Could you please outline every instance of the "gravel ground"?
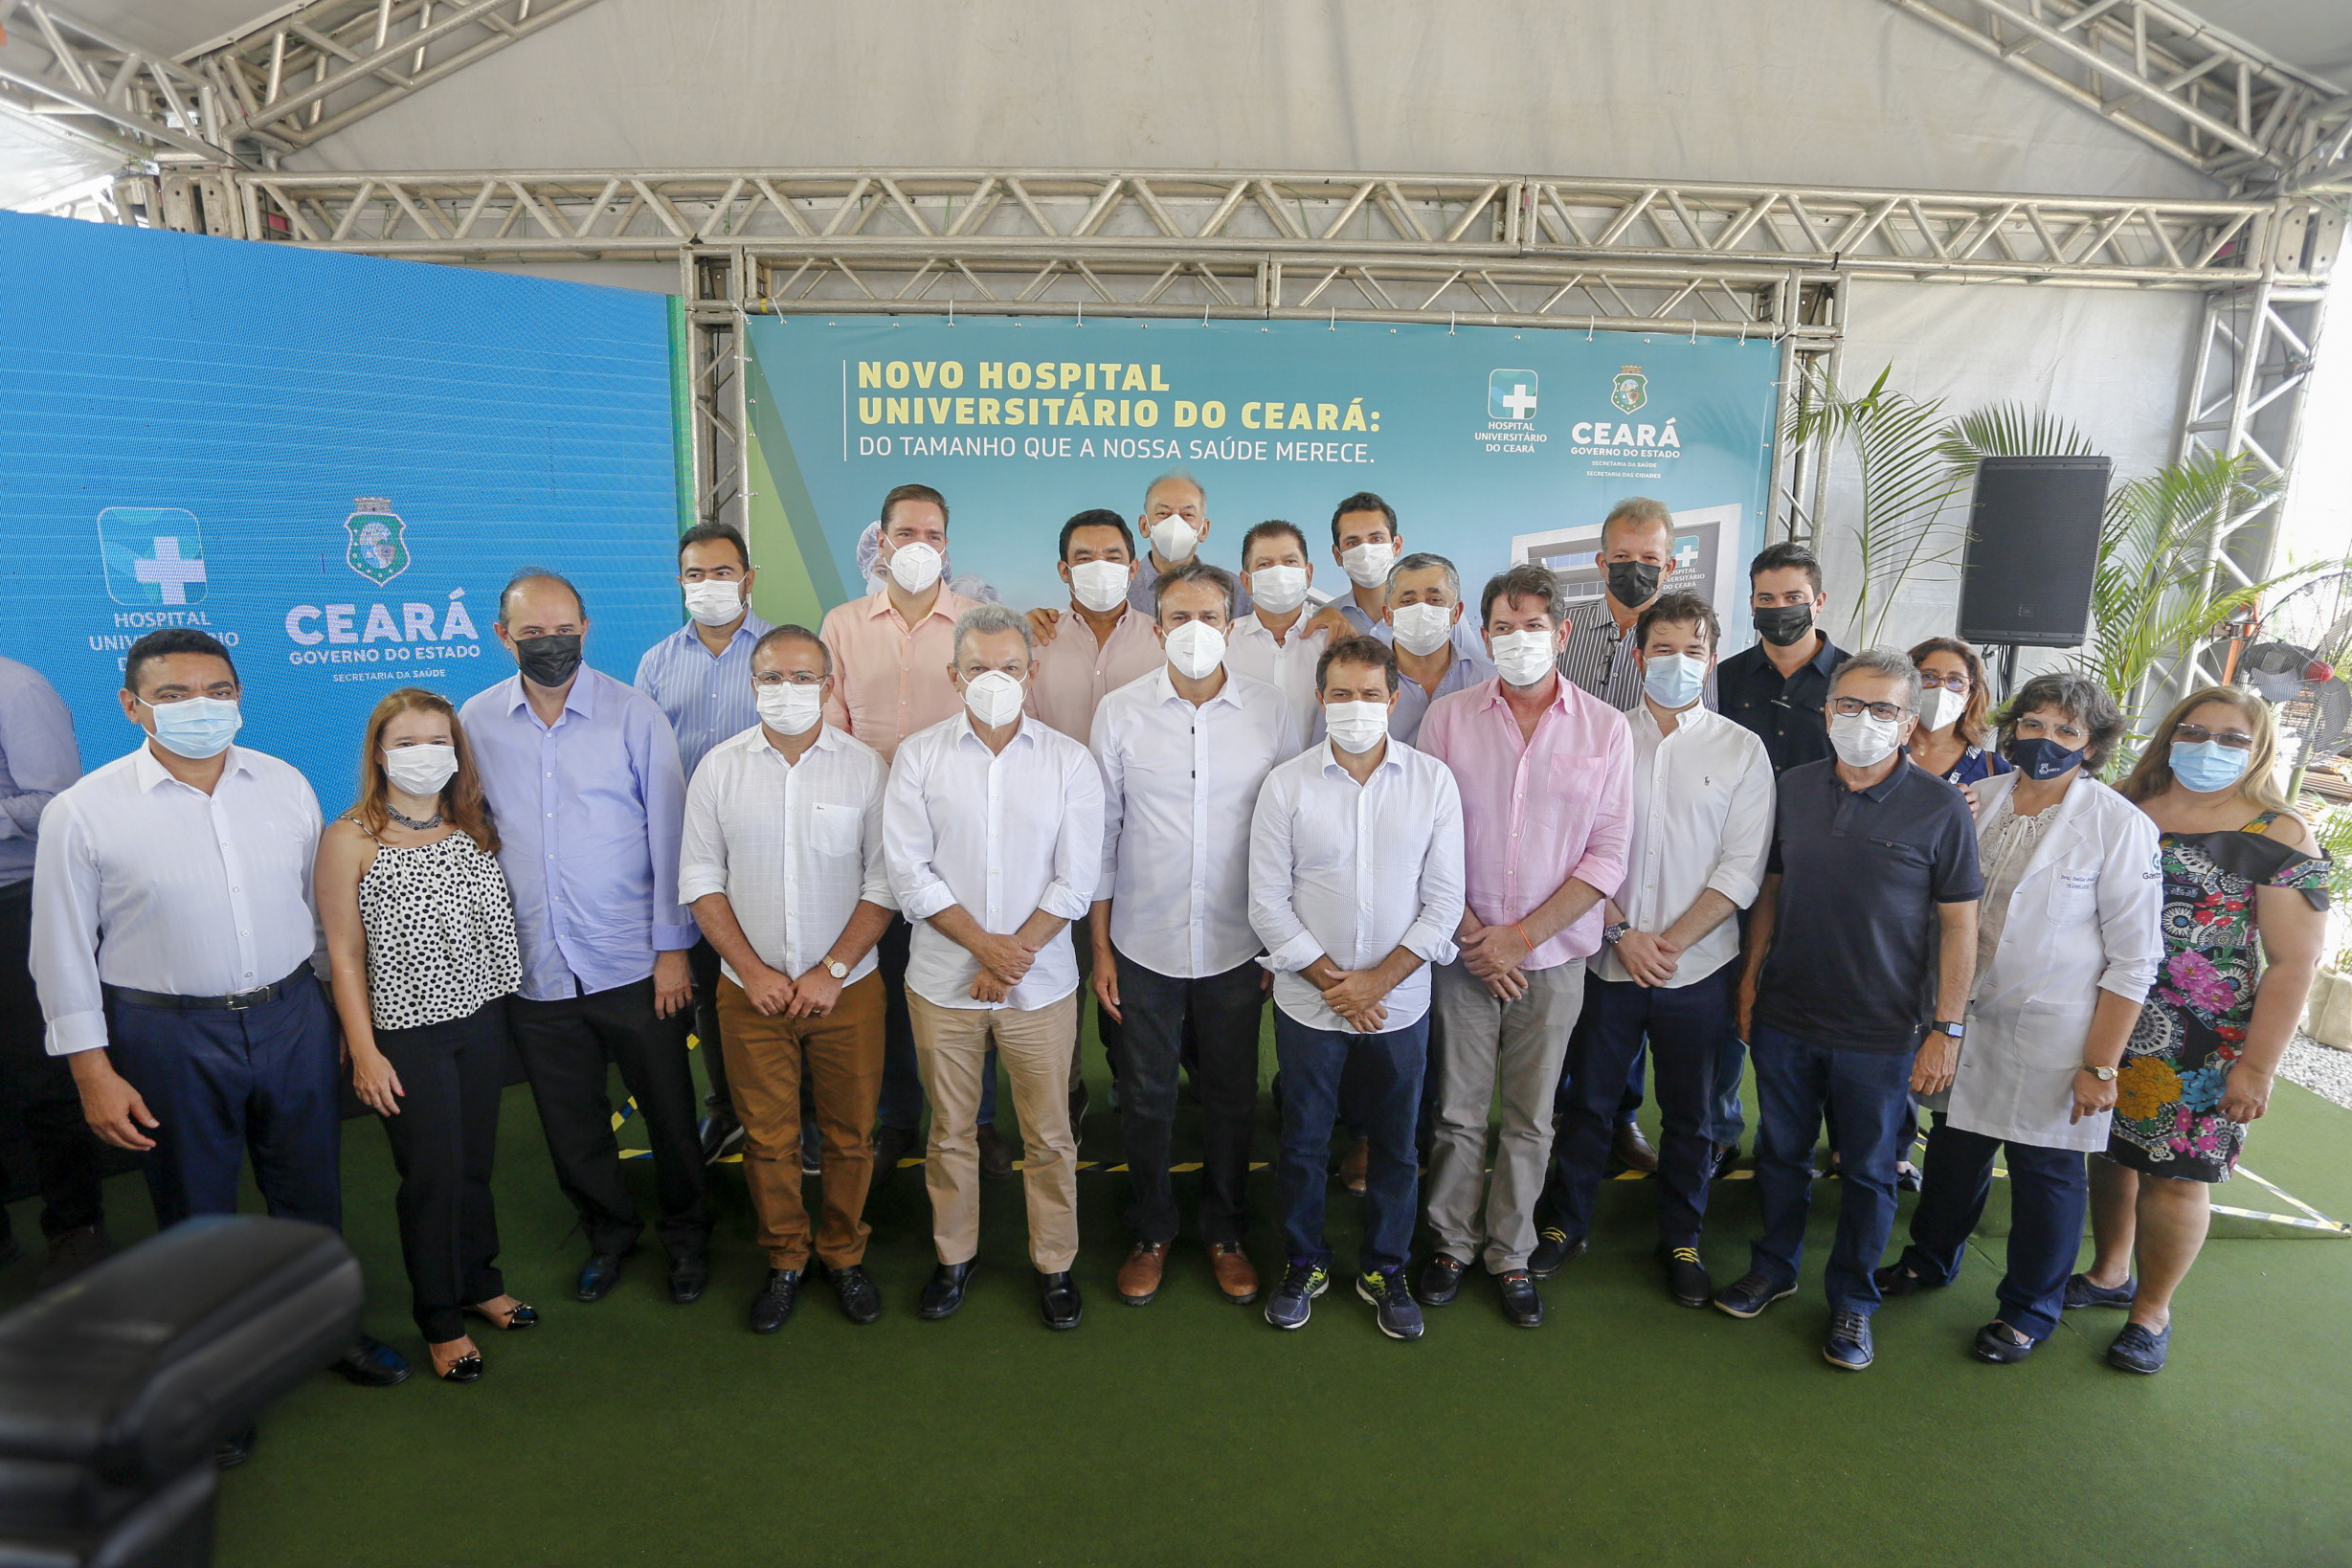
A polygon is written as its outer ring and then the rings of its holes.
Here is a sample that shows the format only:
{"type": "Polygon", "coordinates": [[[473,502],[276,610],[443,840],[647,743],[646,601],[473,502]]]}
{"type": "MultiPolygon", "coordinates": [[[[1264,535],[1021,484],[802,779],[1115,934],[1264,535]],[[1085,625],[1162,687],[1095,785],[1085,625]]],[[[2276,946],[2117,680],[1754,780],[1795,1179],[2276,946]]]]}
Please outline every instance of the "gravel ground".
{"type": "Polygon", "coordinates": [[[2285,1052],[2280,1070],[2284,1077],[2339,1104],[2352,1109],[2352,1052],[2321,1045],[2299,1033],[2285,1052]]]}

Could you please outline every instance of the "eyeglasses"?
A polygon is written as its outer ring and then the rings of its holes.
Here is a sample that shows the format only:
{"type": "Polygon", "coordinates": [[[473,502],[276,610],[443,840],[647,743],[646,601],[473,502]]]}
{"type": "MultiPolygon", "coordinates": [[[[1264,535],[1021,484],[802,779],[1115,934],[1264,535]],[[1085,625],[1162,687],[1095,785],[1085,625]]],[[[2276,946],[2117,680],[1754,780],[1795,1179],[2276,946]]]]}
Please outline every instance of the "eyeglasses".
{"type": "Polygon", "coordinates": [[[786,683],[802,684],[822,684],[822,677],[805,672],[790,675],[780,671],[769,670],[754,673],[752,677],[753,684],[761,686],[778,686],[786,683]]]}
{"type": "Polygon", "coordinates": [[[1885,722],[1895,722],[1908,715],[1910,710],[1901,705],[1884,702],[1866,703],[1856,698],[1840,696],[1831,699],[1829,705],[1830,711],[1839,716],[1851,717],[1867,712],[1873,718],[1885,722]]]}
{"type": "Polygon", "coordinates": [[[1925,688],[1939,688],[1949,690],[1959,695],[1965,695],[1971,688],[1971,680],[1967,674],[1959,672],[1941,675],[1935,672],[1922,670],[1919,676],[1921,685],[1925,688]]]}
{"type": "Polygon", "coordinates": [[[2209,741],[2229,750],[2251,750],[2253,737],[2243,732],[2235,731],[2215,732],[2198,725],[2183,723],[2176,726],[2173,732],[2174,741],[2191,745],[2203,744],[2209,741]]]}
{"type": "Polygon", "coordinates": [[[2079,749],[2088,741],[2089,733],[2084,728],[2072,722],[2062,721],[2052,726],[2036,717],[2020,717],[2015,723],[2014,728],[2016,735],[2022,738],[2055,738],[2071,749],[2079,749]]]}

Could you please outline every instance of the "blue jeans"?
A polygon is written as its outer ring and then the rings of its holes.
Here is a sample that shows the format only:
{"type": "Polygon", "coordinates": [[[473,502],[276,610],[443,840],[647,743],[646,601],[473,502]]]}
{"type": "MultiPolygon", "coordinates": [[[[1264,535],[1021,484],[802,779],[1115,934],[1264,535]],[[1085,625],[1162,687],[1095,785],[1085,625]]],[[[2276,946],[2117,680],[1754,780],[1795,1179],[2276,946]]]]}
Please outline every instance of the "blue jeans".
{"type": "Polygon", "coordinates": [[[2045,1339],[2055,1330],[2063,1309],[2066,1283],[2079,1254],[2087,1198],[2087,1172],[2083,1153],[2003,1141],[1952,1127],[1938,1114],[1927,1142],[1922,1190],[1910,1225],[1911,1242],[1900,1263],[1931,1285],[1948,1285],[1958,1274],[1967,1240],[1986,1207],[1996,1154],[2005,1148],[2013,1221],[2006,1250],[2006,1271],[1997,1290],[2002,1321],[2033,1340],[2045,1339]]]}
{"type": "MultiPolygon", "coordinates": [[[[921,1123],[926,1101],[919,1074],[906,995],[906,976],[912,927],[903,916],[894,918],[877,944],[878,968],[884,981],[885,1001],[884,1073],[875,1126],[913,1133],[921,1123]]],[[[988,1128],[996,1121],[997,1051],[992,1043],[986,1055],[977,1125],[988,1128]]]]}
{"type": "Polygon", "coordinates": [[[1825,1109],[1833,1109],[1842,1134],[1842,1187],[1837,1232],[1824,1280],[1831,1308],[1872,1313],[1881,1299],[1872,1278],[1888,1244],[1896,1209],[1895,1167],[1912,1115],[1908,1091],[1914,1050],[1870,1051],[1821,1046],[1758,1023],[1750,1042],[1757,1073],[1760,1113],[1755,1168],[1764,1233],[1754,1244],[1751,1269],[1783,1288],[1797,1284],[1813,1181],[1811,1162],[1825,1109]]]}
{"type": "Polygon", "coordinates": [[[1360,1267],[1365,1273],[1403,1267],[1418,1208],[1419,1174],[1414,1136],[1427,1055],[1428,1016],[1401,1029],[1370,1036],[1319,1029],[1298,1023],[1277,1006],[1275,1013],[1277,1061],[1284,1081],[1277,1195],[1289,1260],[1329,1264],[1333,1256],[1324,1238],[1328,1151],[1336,1118],[1342,1071],[1350,1076],[1351,1110],[1361,1114],[1370,1144],[1360,1267]]]}

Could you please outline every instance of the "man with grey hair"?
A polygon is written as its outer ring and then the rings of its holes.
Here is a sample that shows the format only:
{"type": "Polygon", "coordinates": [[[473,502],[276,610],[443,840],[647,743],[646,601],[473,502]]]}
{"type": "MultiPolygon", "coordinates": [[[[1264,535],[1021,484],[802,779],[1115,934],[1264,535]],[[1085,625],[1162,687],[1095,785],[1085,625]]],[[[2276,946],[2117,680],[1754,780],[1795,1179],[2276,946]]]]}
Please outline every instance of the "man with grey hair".
{"type": "Polygon", "coordinates": [[[1604,592],[1602,597],[1576,601],[1568,612],[1568,637],[1558,663],[1562,674],[1581,688],[1624,712],[1633,709],[1642,700],[1643,676],[1631,636],[1639,613],[1658,597],[1673,569],[1673,526],[1670,512],[1663,502],[1635,495],[1615,503],[1602,525],[1601,547],[1593,559],[1603,574],[1604,592]]]}
{"type": "Polygon", "coordinates": [[[1791,768],[1779,777],[1773,849],[1749,925],[1736,1005],[1740,1035],[1750,1042],[1760,1104],[1756,1182],[1763,1219],[1748,1273],[1714,1298],[1727,1314],[1749,1319],[1796,1289],[1808,1208],[1814,1145],[1825,1110],[1839,1126],[1843,1181],[1836,1240],[1824,1277],[1831,1311],[1823,1354],[1833,1367],[1860,1371],[1873,1360],[1870,1320],[1881,1295],[1873,1277],[1895,1219],[1895,1163],[1912,1127],[1911,1095],[1945,1089],[1954,1076],[1976,962],[1977,901],[1983,890],[1973,818],[1966,796],[1910,761],[1905,745],[1915,728],[1920,677],[1903,652],[1872,648],[1848,658],[1832,678],[1826,714],[1833,757],[1791,768]]]}
{"type": "Polygon", "coordinates": [[[1098,885],[1103,843],[1103,786],[1095,760],[1084,745],[1023,714],[1034,672],[1034,645],[1023,616],[1000,605],[965,610],[953,628],[950,671],[964,710],[907,738],[898,750],[884,803],[884,846],[891,891],[913,929],[907,972],[907,996],[919,1070],[933,1109],[926,1172],[939,1265],[921,1298],[921,1316],[945,1319],[961,1306],[979,1247],[977,1120],[985,1062],[993,1043],[1007,1069],[1023,1143],[1030,1249],[1047,1327],[1074,1328],[1083,1310],[1071,1267],[1078,1248],[1074,1144],[1067,1098],[1080,976],[1066,926],[1087,914],[1098,885]]]}
{"type": "Polygon", "coordinates": [[[1415,745],[1422,718],[1433,701],[1494,676],[1494,667],[1486,655],[1480,626],[1465,619],[1459,574],[1453,563],[1442,555],[1422,551],[1400,559],[1389,571],[1384,616],[1372,629],[1372,635],[1394,647],[1400,678],[1398,699],[1390,713],[1389,731],[1393,738],[1415,745]]]}

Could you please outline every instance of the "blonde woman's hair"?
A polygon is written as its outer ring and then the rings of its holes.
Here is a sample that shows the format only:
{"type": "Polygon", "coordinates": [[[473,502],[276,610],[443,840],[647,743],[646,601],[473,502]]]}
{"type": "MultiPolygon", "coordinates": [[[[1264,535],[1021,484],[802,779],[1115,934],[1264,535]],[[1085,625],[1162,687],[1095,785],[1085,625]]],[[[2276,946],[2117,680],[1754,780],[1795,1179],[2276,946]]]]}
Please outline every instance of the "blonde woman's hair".
{"type": "Polygon", "coordinates": [[[2273,781],[2277,751],[2276,731],[2267,701],[2244,687],[2209,684],[2193,691],[2171,709],[2158,727],[2134,768],[2117,787],[2120,794],[2137,802],[2145,802],[2167,791],[2175,779],[2168,757],[2176,729],[2200,706],[2218,703],[2238,711],[2252,741],[2248,765],[2235,790],[2240,797],[2257,810],[2292,814],[2293,806],[2273,781]]]}

